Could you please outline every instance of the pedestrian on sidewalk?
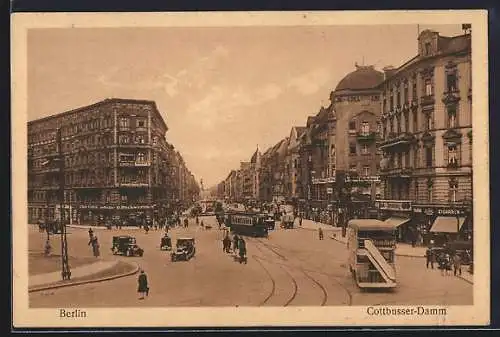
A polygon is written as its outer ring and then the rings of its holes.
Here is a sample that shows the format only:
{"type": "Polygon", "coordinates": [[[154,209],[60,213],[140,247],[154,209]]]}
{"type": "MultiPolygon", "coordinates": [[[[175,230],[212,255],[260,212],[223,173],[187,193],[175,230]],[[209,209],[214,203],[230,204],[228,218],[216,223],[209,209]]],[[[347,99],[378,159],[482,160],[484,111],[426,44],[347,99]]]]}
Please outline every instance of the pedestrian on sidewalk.
{"type": "Polygon", "coordinates": [[[441,275],[443,276],[447,276],[451,270],[451,258],[449,254],[450,253],[444,253],[444,255],[442,258],[441,275]]]}
{"type": "Polygon", "coordinates": [[[52,251],[52,247],[51,246],[49,238],[48,240],[47,238],[44,251],[44,255],[46,256],[50,256],[52,251]]]}
{"type": "Polygon", "coordinates": [[[94,237],[92,243],[93,254],[96,258],[100,256],[100,246],[97,237],[94,237]]]}
{"type": "Polygon", "coordinates": [[[454,276],[457,276],[457,273],[460,277],[462,274],[461,270],[462,260],[458,252],[456,252],[453,258],[454,276]]]}
{"type": "Polygon", "coordinates": [[[426,259],[426,268],[428,269],[430,264],[432,270],[433,268],[434,270],[433,255],[434,255],[431,250],[430,248],[427,248],[425,255],[426,259]]]}
{"type": "Polygon", "coordinates": [[[239,238],[237,234],[235,234],[233,238],[233,251],[236,255],[236,252],[238,248],[239,238]]]}
{"type": "Polygon", "coordinates": [[[138,290],[137,290],[140,295],[139,299],[141,300],[145,298],[146,295],[147,297],[149,293],[149,289],[147,276],[144,271],[145,270],[141,270],[139,275],[138,278],[138,290]]]}

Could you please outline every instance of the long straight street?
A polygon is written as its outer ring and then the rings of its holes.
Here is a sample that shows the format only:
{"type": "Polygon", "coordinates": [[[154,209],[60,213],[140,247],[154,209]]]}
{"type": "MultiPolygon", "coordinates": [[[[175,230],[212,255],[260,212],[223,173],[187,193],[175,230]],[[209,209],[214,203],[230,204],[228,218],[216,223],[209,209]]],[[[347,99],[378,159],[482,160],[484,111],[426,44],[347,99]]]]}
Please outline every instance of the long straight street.
{"type": "MultiPolygon", "coordinates": [[[[196,241],[196,257],[188,262],[171,262],[169,252],[158,249],[163,231],[151,231],[147,234],[142,230],[95,230],[101,245],[101,259],[106,260],[116,259],[136,262],[147,273],[151,290],[146,300],[139,301],[137,291],[137,275],[130,276],[109,281],[30,293],[30,307],[117,307],[226,306],[313,306],[397,304],[440,305],[469,305],[473,303],[472,285],[454,276],[442,276],[438,269],[427,269],[423,258],[397,256],[396,264],[398,287],[391,291],[361,291],[356,285],[347,267],[347,249],[343,243],[330,239],[327,230],[325,240],[319,241],[317,231],[301,228],[285,230],[278,228],[270,233],[269,238],[246,238],[248,264],[237,263],[231,254],[224,253],[222,249],[222,233],[215,224],[215,217],[202,217],[203,223],[212,225],[212,229],[204,230],[191,221],[188,229],[176,228],[170,232],[173,244],[178,237],[193,236],[196,241]],[[112,236],[122,234],[135,235],[139,246],[145,249],[144,257],[125,257],[112,255],[111,248],[112,236]]],[[[88,234],[86,229],[70,228],[68,236],[69,254],[73,256],[93,256],[88,244],[88,234]]],[[[30,246],[43,246],[45,235],[30,229],[30,246]]],[[[58,239],[52,241],[57,252],[58,239]]]]}

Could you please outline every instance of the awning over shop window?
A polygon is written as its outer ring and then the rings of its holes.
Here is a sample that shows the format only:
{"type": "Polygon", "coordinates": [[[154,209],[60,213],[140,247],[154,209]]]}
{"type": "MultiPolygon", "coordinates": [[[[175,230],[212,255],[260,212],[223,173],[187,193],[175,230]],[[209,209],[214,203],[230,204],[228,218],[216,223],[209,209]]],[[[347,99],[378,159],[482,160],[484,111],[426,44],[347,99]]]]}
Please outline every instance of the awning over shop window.
{"type": "MultiPolygon", "coordinates": [[[[437,217],[433,224],[431,229],[430,232],[439,233],[457,233],[457,217],[437,217]]],[[[458,228],[460,228],[461,229],[464,223],[465,219],[465,217],[459,217],[458,220],[458,228]]]]}
{"type": "Polygon", "coordinates": [[[410,221],[410,219],[408,218],[395,217],[391,217],[386,220],[383,222],[390,224],[396,228],[410,221]]]}

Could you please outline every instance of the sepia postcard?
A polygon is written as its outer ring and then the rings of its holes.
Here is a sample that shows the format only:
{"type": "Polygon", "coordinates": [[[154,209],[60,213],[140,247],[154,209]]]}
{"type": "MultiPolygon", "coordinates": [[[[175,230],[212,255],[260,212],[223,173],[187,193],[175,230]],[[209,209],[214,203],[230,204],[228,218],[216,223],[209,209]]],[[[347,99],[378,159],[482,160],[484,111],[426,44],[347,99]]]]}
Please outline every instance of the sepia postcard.
{"type": "Polygon", "coordinates": [[[452,11],[376,11],[140,13],[16,13],[12,15],[12,46],[13,316],[14,327],[134,327],[291,327],[428,326],[487,325],[490,321],[490,263],[487,12],[478,10],[452,11]]]}

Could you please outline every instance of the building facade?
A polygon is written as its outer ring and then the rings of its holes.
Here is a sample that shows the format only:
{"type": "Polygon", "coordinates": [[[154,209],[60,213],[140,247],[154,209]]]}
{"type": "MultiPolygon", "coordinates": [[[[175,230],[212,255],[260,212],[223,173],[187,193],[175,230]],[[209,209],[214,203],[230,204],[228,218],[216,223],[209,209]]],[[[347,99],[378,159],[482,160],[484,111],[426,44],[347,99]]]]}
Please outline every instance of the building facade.
{"type": "Polygon", "coordinates": [[[59,218],[62,198],[64,203],[66,221],[79,222],[96,222],[105,218],[115,218],[127,219],[133,216],[151,216],[166,211],[176,193],[181,198],[195,193],[196,188],[187,183],[189,179],[183,167],[175,167],[175,159],[165,137],[168,128],[153,101],[121,99],[107,99],[95,104],[37,120],[28,122],[28,213],[30,223],[37,220],[59,218]],[[60,144],[58,144],[58,131],[60,135],[60,144]],[[190,192],[183,192],[190,188],[190,192]]]}
{"type": "Polygon", "coordinates": [[[472,194],[472,129],[471,62],[470,34],[451,37],[440,36],[437,32],[425,30],[418,37],[418,54],[397,69],[386,69],[386,78],[381,87],[383,91],[382,114],[383,142],[379,145],[384,155],[381,165],[381,174],[384,184],[383,198],[379,205],[383,217],[399,217],[402,224],[401,239],[423,241],[430,232],[439,232],[431,228],[443,227],[449,233],[457,233],[466,221],[472,218],[471,210],[472,194]]]}

